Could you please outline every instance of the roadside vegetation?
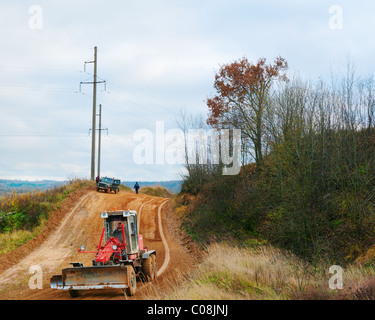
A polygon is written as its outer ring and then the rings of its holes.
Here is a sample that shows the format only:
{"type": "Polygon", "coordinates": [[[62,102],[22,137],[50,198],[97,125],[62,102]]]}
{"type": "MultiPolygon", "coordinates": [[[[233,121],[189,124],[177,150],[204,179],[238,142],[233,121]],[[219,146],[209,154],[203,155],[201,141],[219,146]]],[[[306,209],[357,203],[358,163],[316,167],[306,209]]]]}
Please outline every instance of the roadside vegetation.
{"type": "Polygon", "coordinates": [[[375,300],[375,269],[371,267],[365,267],[361,265],[352,265],[343,270],[343,290],[333,290],[329,288],[329,280],[332,275],[328,271],[330,266],[322,263],[314,266],[305,260],[283,250],[277,249],[268,245],[253,244],[253,246],[245,248],[231,244],[215,243],[206,248],[206,254],[201,264],[189,275],[179,282],[179,286],[174,286],[170,293],[161,299],[182,300],[318,300],[375,300]]]}
{"type": "MultiPolygon", "coordinates": [[[[366,292],[374,298],[375,191],[375,83],[372,76],[356,77],[354,67],[349,60],[345,74],[331,77],[330,81],[306,82],[297,77],[287,77],[288,64],[285,59],[279,57],[271,64],[267,64],[265,59],[260,59],[254,64],[243,58],[221,67],[214,78],[215,95],[207,99],[208,117],[202,121],[182,119],[181,128],[193,127],[200,129],[241,129],[241,171],[235,175],[223,175],[223,164],[200,162],[200,153],[186,159],[186,174],[181,192],[174,201],[176,212],[183,220],[182,228],[203,246],[212,245],[208,255],[216,260],[216,266],[208,260],[203,263],[191,285],[196,287],[205,284],[214,291],[223,287],[222,295],[234,291],[236,297],[254,298],[257,291],[264,298],[332,298],[333,293],[327,290],[329,276],[327,266],[340,264],[350,276],[345,285],[353,289],[346,298],[364,297],[366,292]],[[292,271],[292,265],[307,272],[301,286],[300,274],[292,271]],[[251,259],[267,261],[260,269],[249,263],[251,259]],[[252,252],[254,244],[260,244],[260,251],[252,252]],[[228,240],[237,246],[228,250],[228,240]],[[239,261],[227,266],[225,261],[239,261]],[[249,277],[240,277],[241,272],[249,277]],[[242,272],[235,271],[242,267],[242,272]]],[[[342,293],[333,298],[344,298],[342,293]]],[[[231,150],[235,149],[232,141],[231,150]]]]}
{"type": "Polygon", "coordinates": [[[172,197],[172,195],[166,188],[159,186],[155,186],[153,187],[145,187],[141,188],[139,192],[142,193],[153,196],[159,197],[163,197],[168,198],[172,197]]]}
{"type": "Polygon", "coordinates": [[[52,188],[46,191],[38,192],[18,193],[13,191],[11,194],[0,198],[0,255],[11,251],[20,246],[38,234],[43,227],[51,213],[58,209],[65,198],[71,193],[75,191],[86,187],[93,186],[93,182],[87,180],[75,179],[71,179],[69,183],[62,186],[52,188]]]}
{"type": "Polygon", "coordinates": [[[120,184],[120,190],[126,191],[130,191],[131,193],[132,189],[131,188],[122,184],[120,184]]]}

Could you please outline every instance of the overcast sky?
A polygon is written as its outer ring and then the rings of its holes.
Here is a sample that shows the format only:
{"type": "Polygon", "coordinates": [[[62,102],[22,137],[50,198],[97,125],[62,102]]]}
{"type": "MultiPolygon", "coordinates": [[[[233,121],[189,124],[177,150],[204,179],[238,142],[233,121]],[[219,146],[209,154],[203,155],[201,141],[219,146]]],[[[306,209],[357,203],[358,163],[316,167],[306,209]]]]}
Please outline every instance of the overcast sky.
{"type": "Polygon", "coordinates": [[[92,85],[82,85],[80,93],[79,82],[93,80],[93,64],[87,64],[84,72],[84,62],[93,60],[94,46],[98,48],[98,80],[106,80],[106,86],[98,84],[97,104],[102,104],[102,127],[109,131],[102,131],[102,175],[115,176],[125,180],[168,180],[180,178],[181,167],[168,164],[136,164],[132,156],[139,142],[134,140],[134,132],[143,129],[155,133],[157,121],[163,121],[165,130],[177,128],[176,119],[182,107],[190,113],[208,114],[205,99],[214,93],[213,85],[215,73],[221,65],[245,56],[252,61],[264,56],[270,63],[278,55],[286,58],[292,71],[297,72],[305,79],[315,80],[320,76],[329,74],[331,69],[338,72],[344,69],[348,53],[355,63],[358,75],[373,73],[375,48],[374,36],[375,24],[375,3],[371,1],[292,0],[288,1],[194,0],[81,1],[64,0],[8,1],[0,0],[0,115],[0,178],[23,179],[47,179],[62,180],[72,177],[90,178],[91,142],[90,134],[92,111],[92,85]]]}

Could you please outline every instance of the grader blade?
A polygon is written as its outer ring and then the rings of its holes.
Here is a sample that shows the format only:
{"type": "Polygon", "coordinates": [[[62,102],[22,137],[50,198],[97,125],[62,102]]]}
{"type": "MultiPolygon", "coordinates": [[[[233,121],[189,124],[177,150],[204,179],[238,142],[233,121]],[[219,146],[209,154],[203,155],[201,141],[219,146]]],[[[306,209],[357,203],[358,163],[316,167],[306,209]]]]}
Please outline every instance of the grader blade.
{"type": "Polygon", "coordinates": [[[71,267],[62,270],[62,275],[56,275],[51,278],[50,282],[51,288],[55,289],[76,290],[96,289],[117,288],[128,288],[128,266],[94,266],[92,267],[71,267]]]}

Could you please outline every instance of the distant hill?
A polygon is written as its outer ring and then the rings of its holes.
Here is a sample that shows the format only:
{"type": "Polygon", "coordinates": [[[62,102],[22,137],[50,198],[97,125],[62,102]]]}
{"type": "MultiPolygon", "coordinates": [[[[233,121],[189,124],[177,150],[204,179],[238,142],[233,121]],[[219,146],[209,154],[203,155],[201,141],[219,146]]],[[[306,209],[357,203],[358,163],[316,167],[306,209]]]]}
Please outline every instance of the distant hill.
{"type": "MultiPolygon", "coordinates": [[[[169,181],[138,181],[139,184],[141,188],[144,187],[161,186],[165,188],[172,193],[178,193],[181,191],[182,181],[178,180],[173,180],[169,181]]],[[[133,189],[134,186],[136,181],[121,181],[121,185],[122,184],[132,189],[133,189]]]]}
{"type": "MultiPolygon", "coordinates": [[[[14,180],[0,179],[0,194],[6,194],[15,191],[19,193],[48,190],[56,186],[60,186],[64,184],[68,183],[68,181],[60,181],[48,180],[34,181],[18,180],[14,180]]],[[[176,180],[170,181],[138,181],[141,187],[161,186],[166,188],[169,192],[174,193],[179,193],[182,185],[182,181],[176,180]]],[[[122,184],[129,187],[133,189],[135,181],[122,181],[122,184]]]]}
{"type": "Polygon", "coordinates": [[[48,180],[34,181],[16,180],[12,180],[0,179],[0,194],[5,194],[9,193],[13,191],[17,191],[19,193],[38,191],[41,191],[53,188],[53,187],[62,185],[68,183],[68,181],[58,181],[48,180]]]}

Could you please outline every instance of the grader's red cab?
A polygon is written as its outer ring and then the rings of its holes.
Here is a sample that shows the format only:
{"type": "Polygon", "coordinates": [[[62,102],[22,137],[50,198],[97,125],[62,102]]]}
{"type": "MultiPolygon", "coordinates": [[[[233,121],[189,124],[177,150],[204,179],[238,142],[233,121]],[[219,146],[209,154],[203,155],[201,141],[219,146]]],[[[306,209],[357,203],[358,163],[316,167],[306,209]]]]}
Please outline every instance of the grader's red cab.
{"type": "Polygon", "coordinates": [[[92,266],[85,266],[80,262],[75,262],[71,263],[72,267],[66,268],[62,270],[62,275],[54,275],[49,282],[52,289],[60,289],[69,290],[70,295],[75,298],[81,290],[116,288],[123,289],[126,294],[130,296],[135,294],[136,290],[136,277],[139,276],[148,281],[152,281],[157,275],[156,254],[156,250],[149,250],[143,244],[143,236],[138,234],[137,219],[137,215],[136,211],[128,210],[115,210],[113,211],[100,213],[104,221],[104,226],[102,230],[97,250],[88,252],[84,246],[78,249],[79,253],[95,254],[95,258],[92,261],[92,266]]]}

